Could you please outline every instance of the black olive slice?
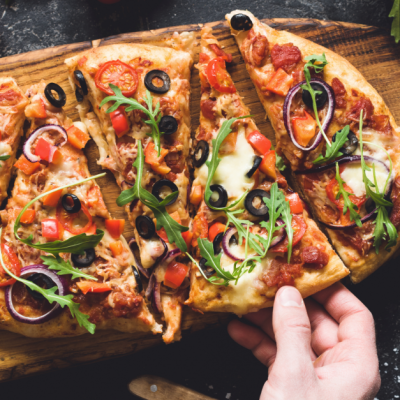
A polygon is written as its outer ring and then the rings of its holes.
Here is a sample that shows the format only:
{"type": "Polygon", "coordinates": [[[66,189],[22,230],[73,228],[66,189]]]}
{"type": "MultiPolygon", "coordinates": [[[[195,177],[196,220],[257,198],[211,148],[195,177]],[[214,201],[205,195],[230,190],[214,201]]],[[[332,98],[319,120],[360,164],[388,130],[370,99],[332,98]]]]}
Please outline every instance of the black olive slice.
{"type": "Polygon", "coordinates": [[[210,276],[214,275],[215,271],[212,268],[205,265],[207,261],[206,258],[203,257],[200,261],[199,264],[199,266],[202,270],[206,276],[207,277],[209,278],[210,276]]]}
{"type": "Polygon", "coordinates": [[[253,24],[249,16],[244,14],[238,13],[240,14],[235,14],[231,19],[231,25],[234,30],[242,30],[246,31],[250,30],[253,26],[253,24]]]}
{"type": "MultiPolygon", "coordinates": [[[[358,147],[358,143],[359,143],[357,136],[351,130],[348,135],[348,139],[344,144],[339,151],[343,154],[346,155],[350,155],[356,151],[358,147]]],[[[332,142],[336,142],[336,136],[336,132],[332,138],[332,142]]]]}
{"type": "Polygon", "coordinates": [[[224,232],[219,232],[215,237],[213,243],[214,254],[217,255],[222,252],[222,240],[224,236],[224,232]]]}
{"type": "MultiPolygon", "coordinates": [[[[30,281],[43,288],[48,289],[53,287],[57,284],[45,274],[38,273],[34,273],[26,279],[30,281]]],[[[44,300],[45,298],[42,294],[29,288],[30,287],[26,286],[27,289],[30,294],[34,299],[39,300],[44,300]]]]}
{"type": "Polygon", "coordinates": [[[227,191],[223,188],[223,186],[216,184],[210,186],[210,188],[213,193],[210,198],[209,202],[212,207],[219,208],[225,207],[227,205],[228,197],[227,191]],[[218,197],[218,198],[214,200],[213,197],[214,197],[214,193],[217,193],[218,197]]]}
{"type": "Polygon", "coordinates": [[[75,70],[74,73],[74,75],[79,84],[80,87],[84,96],[88,94],[88,90],[85,78],[84,79],[83,73],[79,70],[75,70]]]}
{"type": "MultiPolygon", "coordinates": [[[[156,197],[159,202],[161,202],[164,200],[160,195],[162,189],[166,187],[170,188],[172,193],[174,192],[178,192],[178,187],[171,181],[167,179],[161,179],[154,184],[152,188],[152,194],[156,197]]],[[[177,196],[166,205],[170,205],[173,204],[176,200],[178,196],[177,196]]]]}
{"type": "Polygon", "coordinates": [[[145,239],[149,239],[154,236],[155,232],[155,226],[153,221],[150,217],[143,215],[145,216],[140,216],[136,218],[136,223],[135,221],[136,228],[140,236],[145,239]]]}
{"type": "Polygon", "coordinates": [[[167,92],[170,88],[171,83],[169,75],[165,72],[160,70],[152,70],[147,73],[144,79],[144,81],[145,85],[148,90],[158,94],[163,94],[167,92]],[[163,86],[155,86],[152,81],[156,78],[157,78],[163,82],[163,86]]]}
{"type": "Polygon", "coordinates": [[[44,92],[47,99],[53,106],[59,108],[63,107],[66,103],[66,95],[64,91],[58,84],[54,83],[49,83],[45,88],[44,92]],[[58,95],[58,99],[55,98],[52,92],[52,91],[56,92],[58,95]]]}
{"type": "Polygon", "coordinates": [[[69,213],[76,213],[80,211],[81,209],[81,203],[79,199],[76,195],[68,193],[63,196],[61,202],[64,209],[69,213]]]}
{"type": "Polygon", "coordinates": [[[369,197],[366,202],[365,205],[365,206],[367,213],[370,213],[376,208],[376,204],[375,203],[371,197],[369,197]]]}
{"type": "Polygon", "coordinates": [[[269,193],[263,190],[259,189],[255,189],[255,190],[250,191],[247,195],[245,199],[245,207],[250,214],[254,216],[263,217],[267,216],[268,214],[268,207],[267,207],[262,199],[265,197],[269,198],[270,197],[269,193]],[[260,202],[260,207],[256,208],[253,203],[254,199],[258,198],[260,202]]]}
{"type": "Polygon", "coordinates": [[[85,250],[83,255],[75,254],[71,254],[71,259],[74,265],[78,268],[85,268],[90,266],[94,261],[96,257],[96,254],[94,248],[90,248],[85,250]]]}
{"type": "Polygon", "coordinates": [[[258,156],[254,156],[254,160],[252,168],[249,171],[246,175],[250,179],[258,168],[262,161],[262,157],[258,156]]]}
{"type": "MultiPolygon", "coordinates": [[[[316,101],[317,109],[320,109],[324,107],[324,106],[328,100],[328,94],[326,90],[321,84],[315,83],[311,83],[311,87],[316,91],[322,92],[321,93],[316,95],[316,101]]],[[[309,91],[307,90],[303,90],[302,93],[302,99],[306,106],[312,109],[313,109],[313,104],[311,95],[309,91]]]]}
{"type": "Polygon", "coordinates": [[[79,102],[79,103],[83,101],[84,100],[84,96],[80,88],[78,86],[75,91],[75,94],[77,102],[79,102]]]}
{"type": "Polygon", "coordinates": [[[193,163],[194,167],[198,168],[202,166],[208,158],[209,154],[209,146],[207,142],[203,140],[200,140],[197,144],[196,148],[194,152],[193,163]]]}
{"type": "Polygon", "coordinates": [[[159,129],[164,135],[168,135],[172,134],[176,132],[178,128],[178,123],[176,119],[172,116],[163,116],[160,121],[159,125],[159,129]]]}
{"type": "Polygon", "coordinates": [[[138,292],[139,293],[141,293],[143,289],[143,286],[139,272],[136,270],[135,266],[132,266],[133,273],[137,284],[138,292]]]}

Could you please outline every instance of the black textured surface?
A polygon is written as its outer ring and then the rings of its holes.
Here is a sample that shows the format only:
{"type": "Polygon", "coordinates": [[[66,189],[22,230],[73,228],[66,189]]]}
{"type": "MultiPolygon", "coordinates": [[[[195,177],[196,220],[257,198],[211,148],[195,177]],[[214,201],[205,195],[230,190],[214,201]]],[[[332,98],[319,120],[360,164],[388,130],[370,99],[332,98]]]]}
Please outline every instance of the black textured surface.
{"type": "MultiPolygon", "coordinates": [[[[282,17],[327,19],[360,23],[388,28],[390,23],[388,15],[393,0],[222,0],[216,1],[196,0],[154,0],[150,1],[124,0],[114,6],[103,5],[94,0],[12,0],[10,7],[5,7],[5,0],[0,0],[0,57],[57,45],[100,38],[121,33],[185,24],[206,22],[223,19],[226,12],[236,8],[247,8],[261,18],[277,18],[282,17]]],[[[225,327],[217,330],[201,332],[183,338],[180,343],[154,348],[135,355],[49,373],[0,385],[1,398],[21,399],[26,397],[46,399],[133,399],[127,389],[128,382],[136,376],[147,373],[162,376],[219,399],[229,398],[233,400],[256,400],[267,377],[267,371],[250,353],[233,343],[227,334],[225,327]]],[[[376,399],[385,400],[400,398],[400,288],[400,258],[388,263],[365,281],[356,286],[349,285],[350,289],[369,307],[375,317],[382,379],[382,387],[376,399]]]]}

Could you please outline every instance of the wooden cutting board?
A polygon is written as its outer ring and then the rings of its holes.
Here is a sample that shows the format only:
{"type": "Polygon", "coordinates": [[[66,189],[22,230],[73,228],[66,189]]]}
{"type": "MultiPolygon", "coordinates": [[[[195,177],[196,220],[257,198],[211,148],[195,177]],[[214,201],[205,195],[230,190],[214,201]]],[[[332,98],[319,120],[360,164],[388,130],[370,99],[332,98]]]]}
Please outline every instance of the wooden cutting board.
{"type": "MultiPolygon", "coordinates": [[[[345,57],[358,68],[383,97],[396,119],[400,122],[400,104],[399,100],[400,86],[400,48],[387,33],[377,28],[362,25],[307,19],[265,19],[266,23],[280,30],[288,30],[325,46],[345,57]]],[[[87,334],[80,337],[48,340],[32,339],[8,332],[0,331],[0,381],[19,378],[23,376],[56,368],[62,368],[131,353],[162,343],[161,337],[143,333],[129,334],[112,331],[99,331],[93,336],[87,334]]],[[[118,43],[135,42],[143,42],[177,31],[200,31],[201,25],[187,25],[151,31],[123,34],[98,40],[60,46],[13,56],[0,59],[0,75],[12,75],[24,90],[42,79],[60,84],[67,94],[66,113],[75,120],[79,118],[75,109],[76,103],[68,81],[64,60],[80,52],[94,47],[118,43]]],[[[252,83],[248,77],[242,59],[226,24],[221,21],[213,23],[215,35],[226,51],[233,54],[233,61],[228,68],[238,89],[252,113],[260,130],[273,140],[273,132],[269,123],[265,121],[265,114],[252,83]]],[[[201,315],[185,308],[183,323],[183,339],[191,331],[217,326],[225,323],[230,318],[226,314],[210,313],[201,315]]],[[[111,174],[107,172],[107,176],[99,180],[106,203],[114,218],[126,218],[125,212],[114,203],[120,192],[111,174]]],[[[192,88],[191,108],[193,133],[198,126],[200,91],[199,80],[195,69],[191,80],[192,88]]],[[[92,140],[85,150],[89,160],[89,167],[92,175],[101,172],[97,164],[98,151],[92,140]]],[[[134,235],[131,226],[126,224],[124,235],[129,238],[134,235]]]]}

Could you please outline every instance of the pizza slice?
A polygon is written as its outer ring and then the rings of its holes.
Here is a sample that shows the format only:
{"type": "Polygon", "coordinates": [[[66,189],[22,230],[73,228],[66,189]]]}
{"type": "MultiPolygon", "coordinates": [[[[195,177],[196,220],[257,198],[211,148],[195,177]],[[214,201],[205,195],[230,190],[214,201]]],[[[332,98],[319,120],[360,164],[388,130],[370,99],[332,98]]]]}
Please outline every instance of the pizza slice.
{"type": "Polygon", "coordinates": [[[60,86],[43,81],[26,91],[30,102],[25,111],[31,123],[27,138],[23,146],[23,153],[15,164],[17,175],[11,197],[1,215],[2,224],[0,268],[0,329],[12,331],[31,337],[52,337],[80,335],[88,331],[94,333],[94,329],[115,329],[125,332],[148,331],[161,334],[162,327],[154,319],[147,307],[139,273],[135,269],[133,256],[122,234],[124,221],[111,219],[98,186],[88,170],[86,158],[81,150],[90,138],[82,123],[72,123],[61,108],[65,102],[65,94],[60,86]],[[75,139],[78,135],[81,140],[79,144],[75,139]]]}
{"type": "Polygon", "coordinates": [[[163,42],[163,47],[146,44],[125,44],[99,47],[80,54],[66,61],[73,90],[83,91],[78,108],[81,119],[86,125],[100,152],[99,164],[113,172],[122,192],[116,204],[125,206],[131,223],[135,229],[135,237],[130,241],[136,253],[137,265],[148,280],[147,297],[152,300],[153,310],[162,317],[167,327],[162,339],[167,343],[180,339],[180,329],[182,305],[189,284],[188,271],[188,259],[185,254],[191,240],[190,224],[191,220],[188,212],[187,195],[189,184],[189,172],[186,161],[189,155],[190,135],[190,71],[193,63],[192,57],[194,33],[177,33],[163,42]]]}
{"type": "Polygon", "coordinates": [[[226,16],[238,45],[253,83],[275,131],[278,153],[284,155],[292,167],[297,184],[313,209],[314,214],[325,227],[335,248],[351,272],[353,282],[359,282],[374,271],[394,254],[399,245],[398,231],[400,224],[399,132],[395,121],[380,95],[348,61],[331,51],[312,42],[285,31],[277,31],[262,23],[249,12],[236,10],[226,16]]]}
{"type": "Polygon", "coordinates": [[[227,311],[241,315],[271,306],[278,288],[284,285],[295,285],[305,298],[348,275],[348,271],[331,247],[327,239],[310,218],[305,206],[297,194],[291,190],[276,165],[276,153],[271,147],[271,143],[257,128],[256,124],[249,116],[250,112],[243,102],[226,68],[226,63],[232,61],[232,55],[224,53],[209,26],[205,26],[201,32],[201,51],[197,65],[201,81],[200,125],[196,133],[193,158],[194,180],[190,195],[190,202],[196,210],[193,226],[192,253],[194,257],[191,272],[190,296],[186,304],[195,309],[203,311],[227,311]]]}
{"type": "Polygon", "coordinates": [[[25,119],[25,115],[24,111],[27,104],[28,100],[12,77],[7,76],[5,77],[0,77],[0,205],[7,196],[7,191],[17,150],[19,145],[20,139],[23,134],[23,127],[25,119]]]}

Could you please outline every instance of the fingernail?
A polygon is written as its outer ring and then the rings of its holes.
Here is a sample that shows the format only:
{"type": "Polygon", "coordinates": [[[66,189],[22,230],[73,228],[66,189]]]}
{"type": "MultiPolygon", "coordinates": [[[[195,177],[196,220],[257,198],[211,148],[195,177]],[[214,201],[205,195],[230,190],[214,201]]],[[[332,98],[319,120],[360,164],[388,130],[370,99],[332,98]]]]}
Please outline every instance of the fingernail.
{"type": "Polygon", "coordinates": [[[286,286],[281,290],[280,295],[280,300],[283,306],[288,307],[298,307],[302,306],[303,302],[303,300],[298,290],[291,286],[286,286]]]}

